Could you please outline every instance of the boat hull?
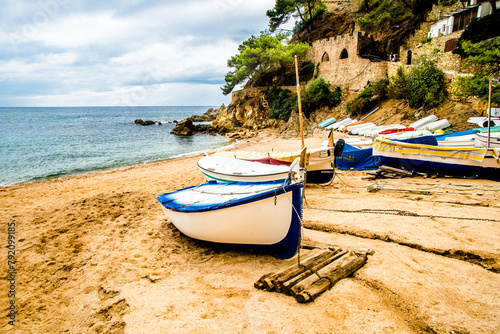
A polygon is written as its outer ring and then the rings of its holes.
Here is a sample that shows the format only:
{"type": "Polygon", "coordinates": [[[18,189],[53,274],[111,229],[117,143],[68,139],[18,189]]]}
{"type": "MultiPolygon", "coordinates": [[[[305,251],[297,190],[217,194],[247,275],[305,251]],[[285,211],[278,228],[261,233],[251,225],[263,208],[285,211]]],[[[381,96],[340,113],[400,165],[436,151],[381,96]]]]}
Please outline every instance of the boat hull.
{"type": "Polygon", "coordinates": [[[332,118],[334,117],[330,118],[322,122],[317,126],[322,129],[325,128],[330,125],[335,123],[336,122],[336,118],[332,118]]]}
{"type": "Polygon", "coordinates": [[[309,151],[308,156],[308,161],[306,165],[306,183],[311,184],[325,184],[329,182],[333,179],[334,175],[334,163],[335,159],[334,154],[334,148],[330,147],[322,147],[324,148],[314,149],[309,151]]]}
{"type": "Polygon", "coordinates": [[[197,164],[202,173],[207,181],[232,182],[255,182],[278,181],[283,181],[287,179],[294,168],[294,164],[297,165],[297,173],[298,171],[298,157],[296,160],[291,166],[279,166],[230,158],[220,157],[203,157],[197,164]]]}
{"type": "Polygon", "coordinates": [[[373,161],[376,166],[387,166],[405,170],[412,172],[445,176],[475,178],[482,178],[496,180],[500,180],[500,163],[492,150],[470,148],[444,147],[415,144],[410,144],[386,140],[376,139],[373,150],[373,161]]]}
{"type": "MultiPolygon", "coordinates": [[[[488,147],[488,134],[482,133],[477,133],[475,136],[475,144],[474,142],[475,147],[481,147],[483,148],[488,147]]],[[[500,136],[497,135],[497,133],[493,133],[493,135],[490,135],[489,142],[489,147],[492,148],[500,148],[500,136]]]]}
{"type": "MultiPolygon", "coordinates": [[[[302,184],[295,184],[284,186],[274,182],[275,186],[272,189],[227,202],[215,207],[211,205],[205,209],[187,210],[174,208],[168,201],[170,195],[177,196],[182,196],[183,189],[173,193],[157,196],[164,212],[178,230],[191,238],[216,243],[249,247],[262,249],[280,258],[289,258],[296,254],[300,241],[301,193],[302,184]]],[[[209,183],[204,191],[214,191],[210,186],[217,187],[232,186],[227,189],[233,191],[234,186],[251,187],[248,183],[231,183],[225,184],[209,183]]]]}
{"type": "MultiPolygon", "coordinates": [[[[333,177],[334,173],[333,165],[335,160],[333,147],[322,147],[316,149],[308,150],[306,160],[306,182],[310,184],[324,184],[330,182],[333,177]]],[[[280,152],[276,151],[264,152],[255,152],[241,151],[237,152],[223,151],[217,151],[212,156],[232,158],[237,159],[241,159],[249,161],[260,161],[264,162],[267,157],[285,162],[293,162],[296,158],[300,157],[300,151],[288,152],[280,152]]]]}

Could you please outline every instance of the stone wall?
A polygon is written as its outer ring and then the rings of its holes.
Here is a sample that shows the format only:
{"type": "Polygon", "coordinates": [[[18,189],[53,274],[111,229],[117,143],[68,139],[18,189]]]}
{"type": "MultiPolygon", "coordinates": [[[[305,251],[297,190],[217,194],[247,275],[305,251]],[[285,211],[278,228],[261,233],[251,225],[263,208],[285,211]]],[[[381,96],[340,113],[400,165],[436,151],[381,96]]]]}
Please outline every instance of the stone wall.
{"type": "Polygon", "coordinates": [[[444,14],[454,11],[462,6],[459,2],[452,6],[433,6],[432,11],[426,16],[426,21],[422,23],[420,27],[407,41],[405,45],[400,48],[398,60],[400,61],[400,64],[409,65],[415,64],[419,57],[423,55],[430,55],[436,51],[439,59],[438,66],[441,69],[451,78],[455,78],[460,73],[460,57],[454,54],[446,48],[447,43],[451,43],[462,35],[463,30],[446,35],[434,38],[430,43],[422,43],[422,40],[427,38],[431,26],[442,18],[444,14]]]}
{"type": "Polygon", "coordinates": [[[319,62],[319,76],[331,83],[353,91],[357,91],[362,89],[366,86],[368,82],[374,82],[387,77],[387,62],[383,61],[377,62],[373,62],[368,59],[363,58],[359,55],[362,44],[371,40],[371,37],[358,31],[354,31],[352,34],[348,34],[315,41],[312,45],[306,59],[318,64],[319,62]]]}

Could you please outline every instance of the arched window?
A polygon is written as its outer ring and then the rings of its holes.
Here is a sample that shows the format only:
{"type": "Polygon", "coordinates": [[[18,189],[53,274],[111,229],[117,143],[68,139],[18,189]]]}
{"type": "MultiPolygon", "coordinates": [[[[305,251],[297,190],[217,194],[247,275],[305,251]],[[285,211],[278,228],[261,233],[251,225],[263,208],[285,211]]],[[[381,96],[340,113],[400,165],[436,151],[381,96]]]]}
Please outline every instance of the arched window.
{"type": "Polygon", "coordinates": [[[329,56],[327,52],[325,52],[322,57],[321,61],[324,62],[329,61],[329,56]]]}
{"type": "Polygon", "coordinates": [[[412,61],[412,52],[410,49],[407,54],[407,65],[411,65],[412,61]]]}
{"type": "Polygon", "coordinates": [[[344,48],[341,53],[340,58],[340,59],[344,59],[348,58],[348,53],[346,49],[344,48]]]}

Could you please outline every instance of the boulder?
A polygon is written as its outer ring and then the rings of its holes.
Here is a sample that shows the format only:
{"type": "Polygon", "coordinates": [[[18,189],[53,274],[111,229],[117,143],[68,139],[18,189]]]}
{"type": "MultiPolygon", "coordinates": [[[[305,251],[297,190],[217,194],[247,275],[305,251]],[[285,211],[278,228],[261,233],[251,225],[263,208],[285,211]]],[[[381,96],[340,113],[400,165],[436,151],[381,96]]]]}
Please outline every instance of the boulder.
{"type": "MultiPolygon", "coordinates": [[[[144,121],[141,119],[137,119],[133,122],[136,124],[144,126],[152,125],[156,124],[156,122],[151,120],[148,120],[144,121]]],[[[161,122],[158,122],[159,125],[161,125],[161,122]]]]}
{"type": "Polygon", "coordinates": [[[194,134],[196,130],[196,128],[193,124],[192,119],[188,118],[184,120],[177,123],[177,124],[174,128],[174,129],[169,133],[177,135],[189,136],[194,134]]]}
{"type": "Polygon", "coordinates": [[[216,119],[220,113],[226,109],[226,108],[223,104],[221,107],[216,109],[210,108],[202,115],[193,115],[190,117],[193,122],[210,122],[216,119]]]}

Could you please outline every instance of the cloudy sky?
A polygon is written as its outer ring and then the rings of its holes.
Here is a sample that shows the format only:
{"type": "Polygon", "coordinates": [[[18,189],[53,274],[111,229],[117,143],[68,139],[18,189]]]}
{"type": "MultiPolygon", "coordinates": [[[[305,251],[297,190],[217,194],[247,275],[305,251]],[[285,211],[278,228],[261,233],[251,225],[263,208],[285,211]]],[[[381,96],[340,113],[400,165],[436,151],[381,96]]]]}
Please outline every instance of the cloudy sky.
{"type": "Polygon", "coordinates": [[[215,106],[230,102],[230,97],[222,94],[220,88],[224,83],[224,76],[227,71],[227,59],[237,53],[237,47],[241,42],[267,28],[268,20],[265,13],[274,6],[275,0],[161,0],[1,0],[0,17],[0,106],[79,106],[192,105],[215,106]]]}

